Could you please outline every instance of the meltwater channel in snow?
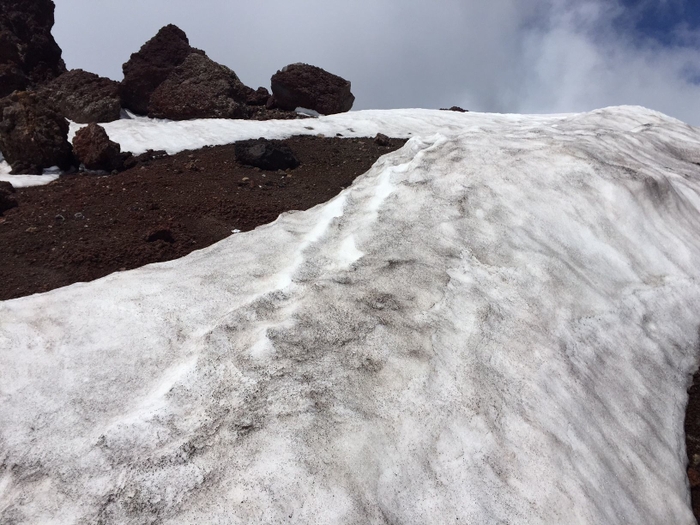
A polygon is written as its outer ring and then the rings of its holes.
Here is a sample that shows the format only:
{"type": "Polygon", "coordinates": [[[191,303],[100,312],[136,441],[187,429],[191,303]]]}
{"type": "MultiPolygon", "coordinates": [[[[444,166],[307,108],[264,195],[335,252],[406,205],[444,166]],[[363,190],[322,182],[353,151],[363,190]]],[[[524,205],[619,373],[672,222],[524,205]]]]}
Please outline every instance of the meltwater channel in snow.
{"type": "Polygon", "coordinates": [[[180,149],[259,136],[283,137],[311,125],[310,133],[411,136],[404,148],[385,156],[337,197],[308,211],[284,214],[273,223],[229,238],[187,257],[0,304],[0,523],[437,524],[693,524],[685,466],[683,423],[689,376],[697,367],[700,309],[700,130],[636,106],[544,117],[466,114],[415,110],[361,112],[296,122],[193,121],[184,123],[121,121],[104,126],[124,150],[180,149]]]}

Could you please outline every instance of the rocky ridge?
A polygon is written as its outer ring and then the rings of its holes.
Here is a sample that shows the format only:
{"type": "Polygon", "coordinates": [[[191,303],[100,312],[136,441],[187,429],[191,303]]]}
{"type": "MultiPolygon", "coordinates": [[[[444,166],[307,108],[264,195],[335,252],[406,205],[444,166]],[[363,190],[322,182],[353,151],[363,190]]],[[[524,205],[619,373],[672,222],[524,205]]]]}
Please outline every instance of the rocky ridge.
{"type": "MultiPolygon", "coordinates": [[[[121,118],[123,108],[140,115],[177,120],[200,118],[252,119],[257,120],[300,118],[294,111],[299,106],[327,114],[350,110],[354,97],[350,92],[350,82],[314,66],[296,64],[285,67],[272,77],[273,96],[265,87],[252,88],[244,84],[233,70],[210,59],[204,51],[191,46],[184,31],[172,24],[163,27],[123,64],[124,78],[120,83],[80,69],[67,71],[58,46],[51,35],[55,4],[50,0],[7,0],[0,3],[0,110],[4,111],[2,127],[4,135],[0,141],[0,151],[12,167],[12,174],[39,173],[44,169],[56,165],[65,170],[79,165],[62,130],[67,127],[58,120],[68,119],[78,123],[110,122],[121,118]]],[[[124,155],[120,153],[111,160],[81,162],[84,169],[122,169],[130,164],[119,161],[124,155]]],[[[82,143],[80,157],[92,159],[82,143]]],[[[89,136],[96,140],[94,128],[89,136]]],[[[113,152],[113,147],[103,150],[113,152]]]]}

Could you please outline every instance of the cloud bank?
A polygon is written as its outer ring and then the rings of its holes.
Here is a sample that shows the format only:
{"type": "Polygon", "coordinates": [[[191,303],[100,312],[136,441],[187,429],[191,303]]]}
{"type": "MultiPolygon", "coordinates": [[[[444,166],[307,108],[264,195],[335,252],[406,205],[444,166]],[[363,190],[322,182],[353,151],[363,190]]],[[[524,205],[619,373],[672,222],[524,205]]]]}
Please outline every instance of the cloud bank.
{"type": "Polygon", "coordinates": [[[684,3],[673,0],[653,3],[637,2],[632,6],[621,0],[534,0],[530,2],[465,0],[360,0],[341,2],[317,0],[242,2],[166,0],[123,0],[118,3],[92,2],[88,0],[57,0],[55,33],[68,67],[85,69],[120,80],[122,63],[162,26],[173,22],[186,31],[193,46],[204,49],[212,58],[234,69],[246,84],[269,86],[269,77],[285,64],[301,61],[318,65],[351,80],[357,99],[355,109],[414,107],[437,108],[456,104],[473,110],[500,112],[572,112],[619,104],[640,104],[700,126],[700,34],[690,23],[665,23],[663,40],[634,26],[649,9],[682,16],[684,3]]]}

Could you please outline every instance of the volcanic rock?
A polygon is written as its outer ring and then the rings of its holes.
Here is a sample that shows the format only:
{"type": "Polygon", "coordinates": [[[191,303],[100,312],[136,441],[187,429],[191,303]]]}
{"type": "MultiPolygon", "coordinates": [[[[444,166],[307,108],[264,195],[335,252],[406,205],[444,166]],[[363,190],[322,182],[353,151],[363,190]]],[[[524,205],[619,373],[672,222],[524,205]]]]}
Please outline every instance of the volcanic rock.
{"type": "Polygon", "coordinates": [[[0,149],[5,159],[12,167],[12,173],[40,173],[45,168],[56,165],[63,169],[67,169],[75,163],[71,145],[67,139],[69,126],[65,118],[53,110],[34,93],[26,92],[16,92],[0,101],[0,112],[2,116],[0,123],[0,149]]]}
{"type": "Polygon", "coordinates": [[[126,170],[139,166],[146,167],[150,166],[152,161],[162,159],[168,156],[167,152],[163,150],[154,150],[150,149],[145,152],[135,156],[129,152],[121,153],[124,160],[124,164],[123,169],[126,170]]]}
{"type": "Polygon", "coordinates": [[[182,64],[173,69],[168,78],[157,87],[151,96],[148,115],[152,117],[179,120],[198,118],[247,118],[246,103],[250,99],[254,99],[256,92],[243,84],[232,70],[211,60],[203,54],[191,53],[182,64]]]}
{"type": "Polygon", "coordinates": [[[261,138],[237,142],[235,145],[235,156],[237,161],[242,164],[255,167],[265,170],[283,170],[296,168],[300,164],[290,147],[280,141],[261,138]]]}
{"type": "Polygon", "coordinates": [[[469,111],[457,106],[453,106],[449,108],[439,108],[443,111],[451,111],[465,113],[469,111]]]}
{"type": "Polygon", "coordinates": [[[375,136],[374,140],[375,144],[376,144],[381,147],[387,147],[391,146],[391,140],[387,135],[380,133],[379,133],[375,136]]]}
{"type": "Polygon", "coordinates": [[[114,81],[80,69],[75,69],[63,74],[48,84],[42,91],[51,102],[56,110],[72,121],[80,123],[101,122],[111,122],[120,118],[121,106],[119,91],[119,83],[114,81]]]}
{"type": "Polygon", "coordinates": [[[27,78],[21,70],[12,64],[0,64],[0,97],[6,96],[17,90],[22,90],[26,89],[28,82],[27,78]]]}
{"type": "Polygon", "coordinates": [[[2,216],[4,212],[19,205],[13,195],[16,191],[10,182],[0,181],[0,216],[2,216]]]}
{"type": "Polygon", "coordinates": [[[120,92],[123,106],[139,114],[147,114],[151,96],[156,89],[170,74],[179,65],[193,52],[203,54],[202,51],[192,48],[185,33],[175,25],[170,24],[160,29],[158,33],[141,47],[137,53],[132,54],[128,62],[123,65],[124,78],[120,86],[120,92]]]}
{"type": "Polygon", "coordinates": [[[77,131],[73,140],[74,153],[78,160],[89,170],[97,170],[110,171],[123,169],[124,161],[124,156],[120,153],[120,145],[110,140],[104,128],[98,124],[92,123],[87,126],[77,131]]]}
{"type": "Polygon", "coordinates": [[[354,97],[351,92],[351,83],[318,67],[305,64],[291,64],[274,74],[271,79],[274,106],[284,110],[293,110],[299,107],[314,110],[322,114],[333,114],[349,111],[353,105],[354,97]]]}
{"type": "Polygon", "coordinates": [[[176,241],[172,232],[169,228],[158,228],[150,232],[146,237],[146,241],[149,242],[163,241],[167,243],[172,244],[176,241]]]}
{"type": "Polygon", "coordinates": [[[0,97],[7,96],[15,90],[22,90],[28,87],[35,87],[51,80],[66,71],[65,65],[61,57],[62,52],[51,34],[51,29],[54,23],[54,3],[50,0],[1,0],[0,5],[0,97]]]}
{"type": "Polygon", "coordinates": [[[265,106],[270,97],[270,93],[265,87],[260,87],[254,91],[247,97],[246,102],[248,105],[255,106],[265,106]]]}

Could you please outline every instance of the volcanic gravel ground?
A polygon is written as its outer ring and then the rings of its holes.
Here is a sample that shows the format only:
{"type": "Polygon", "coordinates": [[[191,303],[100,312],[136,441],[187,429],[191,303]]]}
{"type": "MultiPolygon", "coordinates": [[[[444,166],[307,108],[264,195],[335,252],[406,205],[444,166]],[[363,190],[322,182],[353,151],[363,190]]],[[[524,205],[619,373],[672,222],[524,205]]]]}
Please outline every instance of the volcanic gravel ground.
{"type": "Polygon", "coordinates": [[[688,476],[690,484],[692,506],[695,517],[700,523],[700,370],[694,375],[691,388],[689,390],[689,400],[686,412],[685,422],[686,442],[686,449],[688,457],[688,476]]]}
{"type": "Polygon", "coordinates": [[[284,211],[307,209],[327,201],[353,182],[357,176],[367,171],[380,156],[402,146],[406,140],[391,139],[388,146],[380,146],[372,139],[350,139],[299,136],[285,141],[302,163],[298,168],[285,172],[264,171],[236,163],[233,145],[210,147],[169,156],[163,153],[136,167],[115,175],[77,174],[65,175],[47,186],[19,188],[15,194],[19,206],[6,212],[0,219],[0,300],[7,300],[72,284],[96,279],[117,271],[135,268],[151,263],[174,259],[222,240],[235,230],[246,231],[273,221],[284,211]]]}
{"type": "MultiPolygon", "coordinates": [[[[105,276],[113,272],[136,268],[146,264],[174,259],[210,245],[232,234],[233,230],[246,231],[273,221],[284,211],[306,209],[327,201],[353,182],[357,176],[367,171],[380,156],[401,147],[406,141],[390,138],[390,146],[380,146],[372,139],[304,137],[285,140],[302,164],[297,169],[285,172],[268,172],[241,165],[235,161],[234,144],[182,152],[172,156],[157,154],[141,165],[116,175],[77,174],[64,176],[49,185],[17,190],[18,207],[5,212],[0,221],[0,300],[11,299],[105,276]]],[[[695,515],[700,521],[700,372],[694,377],[685,423],[692,503],[695,515]]]]}

